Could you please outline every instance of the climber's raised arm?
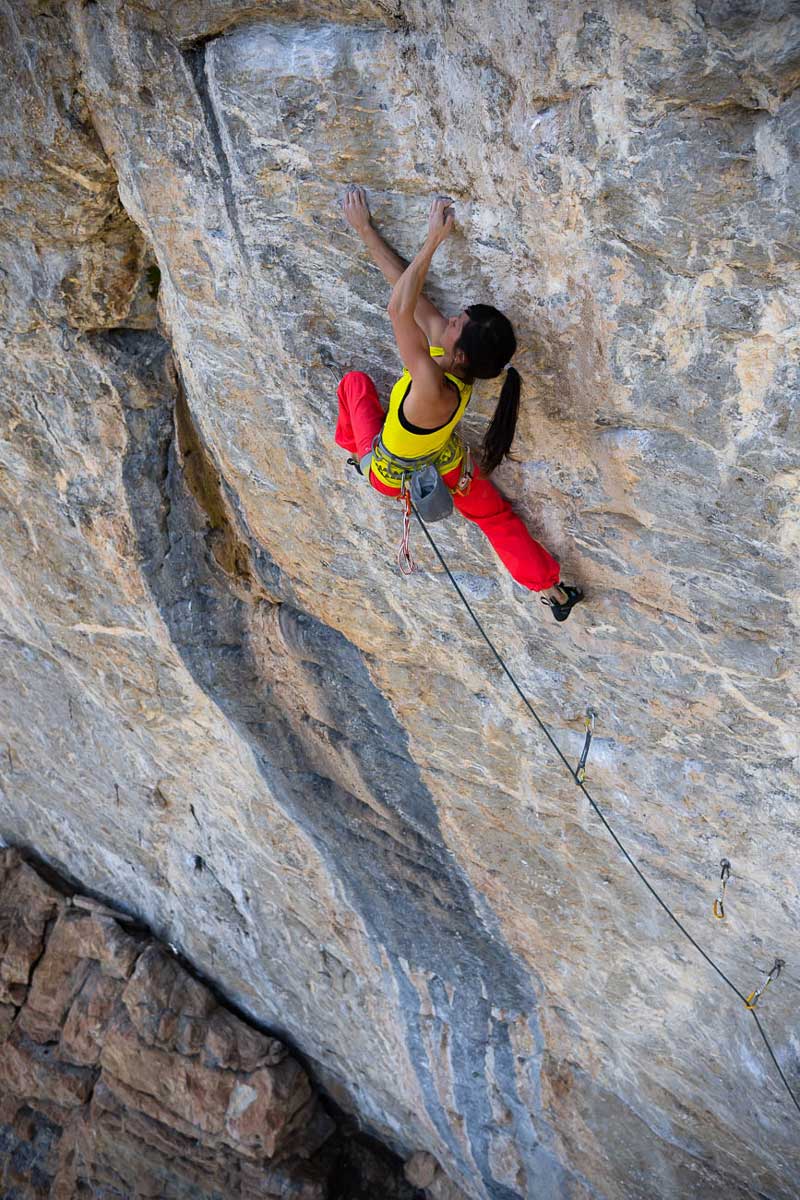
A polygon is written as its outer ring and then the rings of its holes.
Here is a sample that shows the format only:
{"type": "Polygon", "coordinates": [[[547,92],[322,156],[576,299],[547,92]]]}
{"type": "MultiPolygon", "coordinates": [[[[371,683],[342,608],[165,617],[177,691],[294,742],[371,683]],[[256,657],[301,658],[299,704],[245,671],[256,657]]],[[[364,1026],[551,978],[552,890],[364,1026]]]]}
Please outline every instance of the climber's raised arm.
{"type": "MultiPolygon", "coordinates": [[[[372,225],[364,189],[350,184],[343,199],[343,211],[346,221],[361,237],[372,259],[381,271],[392,288],[409,265],[386,242],[372,225]]],[[[443,331],[447,323],[445,318],[432,302],[420,294],[414,314],[415,320],[422,329],[431,345],[438,345],[443,331]]]]}
{"type": "Polygon", "coordinates": [[[414,382],[413,395],[407,396],[406,416],[424,428],[435,429],[450,416],[453,408],[452,383],[447,378],[440,364],[431,356],[425,334],[415,319],[415,313],[422,287],[435,252],[452,230],[454,222],[452,201],[444,196],[434,200],[430,210],[428,234],[422,248],[395,284],[388,306],[388,311],[401,357],[414,382]]]}
{"type": "Polygon", "coordinates": [[[407,267],[371,228],[363,191],[349,189],[344,206],[347,221],[359,232],[393,289],[388,310],[405,369],[388,394],[388,406],[382,404],[374,380],[363,370],[349,370],[339,383],[335,443],[350,453],[349,461],[376,491],[402,501],[404,533],[397,559],[402,571],[413,569],[408,550],[408,534],[415,480],[419,479],[418,498],[436,497],[436,510],[427,509],[422,521],[440,518],[443,494],[450,493],[454,507],[482,529],[516,581],[539,594],[557,622],[564,621],[584,595],[580,587],[560,582],[560,565],[531,535],[487,476],[510,453],[521,397],[521,379],[511,364],[517,340],[509,318],[489,304],[470,304],[447,321],[421,295],[435,251],[454,226],[452,201],[442,196],[433,201],[424,246],[407,267]],[[464,416],[476,379],[492,379],[504,377],[497,406],[485,435],[480,464],[473,460],[455,428],[464,416]],[[433,468],[445,485],[434,485],[429,468],[433,468]]]}
{"type": "MultiPolygon", "coordinates": [[[[425,340],[417,335],[423,332],[415,318],[425,279],[436,251],[452,230],[454,222],[452,200],[446,197],[437,197],[433,202],[430,210],[428,233],[422,248],[395,283],[388,305],[388,309],[403,362],[415,376],[414,368],[420,366],[430,368],[432,363],[425,340]]],[[[441,369],[436,368],[437,373],[441,379],[441,369]]]]}

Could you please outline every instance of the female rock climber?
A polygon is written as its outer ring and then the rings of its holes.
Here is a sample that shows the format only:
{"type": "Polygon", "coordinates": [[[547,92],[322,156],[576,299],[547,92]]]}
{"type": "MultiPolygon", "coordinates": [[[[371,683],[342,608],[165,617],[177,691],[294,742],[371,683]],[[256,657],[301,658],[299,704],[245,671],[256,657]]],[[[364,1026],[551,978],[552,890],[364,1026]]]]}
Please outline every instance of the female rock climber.
{"type": "Polygon", "coordinates": [[[511,322],[495,308],[484,304],[472,305],[448,320],[421,292],[436,249],[449,237],[455,223],[452,199],[438,196],[431,205],[427,238],[418,254],[408,266],[388,245],[373,226],[364,190],[352,184],[346,191],[342,207],[346,221],[360,235],[371,256],[393,288],[388,309],[400,355],[405,368],[390,394],[388,413],[383,412],[373,380],[361,371],[346,373],[338,388],[339,411],[335,443],[354,455],[368,473],[372,487],[383,494],[399,498],[404,477],[415,461],[433,462],[453,496],[454,507],[482,530],[515,581],[539,594],[557,621],[564,621],[584,595],[579,587],[561,584],[559,564],[533,537],[487,477],[510,451],[519,407],[520,375],[508,364],[517,347],[511,322]],[[483,442],[480,466],[470,467],[469,455],[455,432],[469,401],[474,379],[495,378],[505,370],[506,376],[497,406],[483,442]]]}

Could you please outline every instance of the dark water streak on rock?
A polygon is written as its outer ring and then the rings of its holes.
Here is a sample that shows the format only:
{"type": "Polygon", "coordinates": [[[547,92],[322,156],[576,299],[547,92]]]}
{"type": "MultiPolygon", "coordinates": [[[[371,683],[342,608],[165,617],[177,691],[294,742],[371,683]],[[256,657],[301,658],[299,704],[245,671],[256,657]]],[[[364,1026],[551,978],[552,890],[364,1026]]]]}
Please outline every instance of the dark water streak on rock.
{"type": "MultiPolygon", "coordinates": [[[[564,1174],[540,1145],[533,1121],[518,1096],[506,1020],[524,1013],[540,1048],[532,984],[475,902],[474,894],[442,841],[435,805],[408,751],[407,736],[371,679],[358,649],[341,634],[296,608],[293,588],[264,548],[256,545],[237,514],[235,501],[194,431],[179,380],[170,390],[169,346],[157,335],[120,331],[94,338],[95,348],[106,355],[124,404],[126,373],[134,372],[155,397],[152,408],[124,407],[130,437],[123,475],[141,551],[142,568],[177,649],[194,678],[252,747],[266,781],[288,815],[311,837],[332,876],[340,880],[353,907],[390,960],[400,998],[408,1048],[433,1122],[469,1181],[477,1166],[491,1200],[512,1200],[518,1193],[491,1179],[489,1136],[494,1122],[485,1075],[486,1050],[493,1045],[505,1106],[528,1127],[516,1129],[517,1148],[554,1180],[564,1174]],[[305,679],[307,697],[318,696],[328,715],[326,722],[357,759],[362,783],[385,817],[378,820],[373,807],[320,771],[314,748],[305,743],[301,728],[286,717],[287,700],[252,652],[252,620],[256,603],[279,604],[305,679]],[[437,1087],[426,1036],[430,1024],[406,968],[424,973],[436,998],[435,1022],[450,1026],[453,1085],[475,1165],[465,1160],[437,1087]],[[175,409],[185,472],[175,450],[175,409]]],[[[537,1076],[538,1061],[530,1061],[526,1068],[537,1076]]]]}

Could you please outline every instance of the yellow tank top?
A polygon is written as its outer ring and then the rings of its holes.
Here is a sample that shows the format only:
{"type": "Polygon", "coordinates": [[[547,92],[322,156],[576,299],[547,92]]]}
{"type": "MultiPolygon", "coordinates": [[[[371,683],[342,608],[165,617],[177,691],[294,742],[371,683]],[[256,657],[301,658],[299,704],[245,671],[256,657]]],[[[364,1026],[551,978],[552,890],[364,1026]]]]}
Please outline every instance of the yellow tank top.
{"type": "MultiPolygon", "coordinates": [[[[457,386],[459,397],[455,411],[449,421],[438,429],[421,433],[412,432],[401,423],[400,408],[413,382],[409,370],[405,368],[392,389],[387,412],[380,439],[388,454],[407,460],[422,458],[434,461],[440,473],[444,474],[453,469],[463,458],[464,451],[459,438],[454,433],[456,426],[463,416],[471,396],[472,385],[445,371],[445,376],[457,386]]],[[[384,458],[377,447],[371,463],[373,473],[389,486],[398,486],[397,470],[384,458]]],[[[430,346],[430,355],[434,358],[444,355],[443,347],[430,346]]]]}

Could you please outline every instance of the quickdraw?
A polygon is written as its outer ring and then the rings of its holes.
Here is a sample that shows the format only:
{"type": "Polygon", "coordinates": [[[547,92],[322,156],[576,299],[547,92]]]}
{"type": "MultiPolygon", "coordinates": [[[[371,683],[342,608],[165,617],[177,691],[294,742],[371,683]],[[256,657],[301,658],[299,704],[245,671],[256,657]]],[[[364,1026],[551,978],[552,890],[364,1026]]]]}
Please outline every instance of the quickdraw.
{"type": "Polygon", "coordinates": [[[455,488],[450,489],[453,494],[464,495],[468,494],[472,484],[474,475],[474,469],[471,451],[468,446],[463,446],[463,456],[461,462],[461,471],[458,482],[455,488]]]}
{"type": "Polygon", "coordinates": [[[785,961],[776,957],[774,965],[770,970],[766,980],[761,986],[749,994],[745,1001],[745,1005],[748,1010],[755,1009],[761,997],[773,980],[777,979],[785,965],[785,961]]]}
{"type": "Polygon", "coordinates": [[[401,485],[400,496],[399,498],[403,506],[403,532],[397,554],[397,564],[400,571],[403,575],[407,576],[418,570],[410,550],[410,536],[411,502],[410,492],[408,487],[407,476],[404,476],[401,485]]]}
{"type": "Polygon", "coordinates": [[[584,722],[586,731],[584,745],[576,769],[575,776],[578,783],[583,783],[586,776],[586,764],[594,732],[594,728],[596,713],[591,707],[586,710],[584,722]]]}
{"type": "Polygon", "coordinates": [[[716,919],[725,919],[724,901],[727,884],[731,874],[731,865],[728,859],[723,858],[720,863],[721,869],[721,873],[720,877],[721,881],[719,894],[713,904],[713,914],[716,919]]]}

